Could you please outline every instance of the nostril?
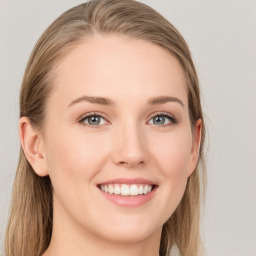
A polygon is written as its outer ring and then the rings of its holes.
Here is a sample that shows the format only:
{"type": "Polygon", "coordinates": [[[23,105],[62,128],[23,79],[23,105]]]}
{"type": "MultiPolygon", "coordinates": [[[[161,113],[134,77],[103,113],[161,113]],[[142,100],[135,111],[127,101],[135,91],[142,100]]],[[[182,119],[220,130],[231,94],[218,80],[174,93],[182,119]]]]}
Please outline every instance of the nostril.
{"type": "Polygon", "coordinates": [[[142,165],[146,162],[142,161],[140,161],[140,162],[135,159],[129,159],[131,160],[123,161],[119,162],[118,165],[125,165],[129,167],[134,167],[142,165]]]}

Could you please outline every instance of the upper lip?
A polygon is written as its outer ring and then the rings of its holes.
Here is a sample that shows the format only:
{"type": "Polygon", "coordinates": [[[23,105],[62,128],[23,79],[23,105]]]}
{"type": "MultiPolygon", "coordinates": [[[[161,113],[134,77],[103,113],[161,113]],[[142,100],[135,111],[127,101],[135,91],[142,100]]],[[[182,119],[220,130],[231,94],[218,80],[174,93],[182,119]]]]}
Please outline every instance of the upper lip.
{"type": "Polygon", "coordinates": [[[153,181],[149,179],[142,178],[138,177],[140,178],[121,178],[113,179],[101,182],[100,184],[99,182],[99,185],[114,184],[144,184],[153,185],[157,185],[156,182],[153,181]]]}

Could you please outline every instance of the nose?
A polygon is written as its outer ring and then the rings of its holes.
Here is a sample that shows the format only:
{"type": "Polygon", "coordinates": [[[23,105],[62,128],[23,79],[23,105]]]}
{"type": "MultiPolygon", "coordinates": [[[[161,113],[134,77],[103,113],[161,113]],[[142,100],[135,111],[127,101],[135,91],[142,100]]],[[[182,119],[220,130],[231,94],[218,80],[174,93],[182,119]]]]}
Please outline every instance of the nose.
{"type": "Polygon", "coordinates": [[[138,125],[134,124],[126,124],[121,127],[118,127],[113,137],[113,142],[114,140],[112,151],[112,156],[113,162],[117,165],[121,165],[130,168],[141,166],[146,164],[148,160],[148,156],[147,143],[145,136],[143,132],[143,128],[139,129],[138,125]]]}

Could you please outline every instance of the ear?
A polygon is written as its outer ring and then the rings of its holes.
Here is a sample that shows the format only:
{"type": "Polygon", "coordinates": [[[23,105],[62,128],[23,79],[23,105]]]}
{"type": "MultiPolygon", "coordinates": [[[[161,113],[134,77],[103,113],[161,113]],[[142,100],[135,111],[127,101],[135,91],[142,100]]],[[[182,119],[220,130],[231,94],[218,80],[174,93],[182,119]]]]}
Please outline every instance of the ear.
{"type": "Polygon", "coordinates": [[[48,171],[47,166],[45,155],[45,149],[43,140],[42,136],[39,132],[34,130],[31,124],[29,119],[26,117],[21,117],[19,121],[19,134],[22,147],[27,159],[37,175],[42,176],[44,176],[48,175],[48,171]]]}
{"type": "Polygon", "coordinates": [[[201,138],[201,131],[202,123],[201,119],[199,119],[197,120],[192,132],[192,146],[190,156],[190,161],[188,171],[188,177],[192,174],[196,167],[198,161],[200,148],[201,138]]]}

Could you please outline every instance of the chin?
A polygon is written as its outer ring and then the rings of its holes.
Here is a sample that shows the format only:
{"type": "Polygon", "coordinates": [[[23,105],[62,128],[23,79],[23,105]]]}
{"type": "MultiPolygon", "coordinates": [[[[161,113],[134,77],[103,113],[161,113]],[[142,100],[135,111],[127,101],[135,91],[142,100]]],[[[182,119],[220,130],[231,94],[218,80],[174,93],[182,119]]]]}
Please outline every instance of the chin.
{"type": "Polygon", "coordinates": [[[122,231],[118,230],[119,231],[114,230],[113,229],[112,234],[105,234],[105,240],[107,240],[118,243],[138,243],[148,239],[150,237],[154,236],[156,232],[151,231],[153,230],[147,231],[148,230],[140,231],[138,227],[137,230],[129,230],[123,229],[122,231]]]}
{"type": "Polygon", "coordinates": [[[148,239],[153,236],[153,237],[162,235],[161,234],[162,228],[161,224],[157,225],[157,223],[151,220],[146,222],[144,218],[144,221],[139,220],[135,222],[134,219],[132,222],[128,217],[125,222],[121,223],[117,222],[111,222],[116,224],[106,226],[106,223],[100,228],[96,230],[100,231],[97,236],[109,241],[114,241],[118,243],[137,243],[148,239]]]}

